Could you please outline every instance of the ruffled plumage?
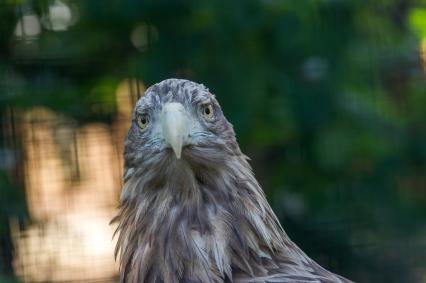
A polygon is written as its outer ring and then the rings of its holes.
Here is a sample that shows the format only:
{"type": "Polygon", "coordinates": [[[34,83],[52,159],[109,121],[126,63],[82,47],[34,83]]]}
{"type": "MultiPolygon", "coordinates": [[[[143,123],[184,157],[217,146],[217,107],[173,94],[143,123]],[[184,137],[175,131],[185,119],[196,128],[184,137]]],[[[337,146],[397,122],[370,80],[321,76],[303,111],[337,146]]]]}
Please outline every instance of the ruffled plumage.
{"type": "MultiPolygon", "coordinates": [[[[177,100],[189,109],[195,109],[200,102],[209,99],[216,108],[217,122],[208,128],[211,134],[198,139],[196,143],[184,147],[181,159],[176,159],[171,149],[163,149],[151,138],[152,132],[140,133],[133,121],[125,145],[125,164],[124,183],[119,212],[112,222],[117,223],[118,241],[115,254],[120,260],[120,282],[209,282],[213,283],[220,282],[351,282],[324,269],[311,259],[289,239],[267,201],[263,192],[255,178],[246,157],[239,149],[232,126],[223,115],[215,98],[204,86],[189,81],[171,79],[152,86],[136,105],[135,113],[148,107],[160,112],[163,103],[177,100]]],[[[197,117],[194,110],[192,116],[197,117]]]]}

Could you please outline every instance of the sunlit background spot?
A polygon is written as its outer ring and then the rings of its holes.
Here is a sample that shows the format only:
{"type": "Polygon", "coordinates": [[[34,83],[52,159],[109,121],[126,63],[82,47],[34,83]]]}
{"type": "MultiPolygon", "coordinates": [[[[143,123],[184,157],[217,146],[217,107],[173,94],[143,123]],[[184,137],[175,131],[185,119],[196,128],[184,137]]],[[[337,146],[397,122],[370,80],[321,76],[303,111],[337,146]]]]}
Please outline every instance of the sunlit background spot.
{"type": "Polygon", "coordinates": [[[138,96],[137,92],[144,92],[144,86],[142,82],[132,79],[125,79],[118,85],[116,94],[118,111],[113,131],[106,125],[96,123],[79,126],[70,118],[42,107],[19,113],[24,118],[18,126],[24,134],[23,140],[25,160],[25,183],[28,209],[34,222],[23,231],[15,219],[11,218],[11,229],[16,248],[14,264],[16,274],[25,282],[60,282],[97,280],[101,282],[114,282],[118,267],[113,258],[115,242],[112,237],[114,228],[108,224],[114,215],[121,186],[122,161],[121,154],[123,139],[129,123],[129,115],[138,96]]]}

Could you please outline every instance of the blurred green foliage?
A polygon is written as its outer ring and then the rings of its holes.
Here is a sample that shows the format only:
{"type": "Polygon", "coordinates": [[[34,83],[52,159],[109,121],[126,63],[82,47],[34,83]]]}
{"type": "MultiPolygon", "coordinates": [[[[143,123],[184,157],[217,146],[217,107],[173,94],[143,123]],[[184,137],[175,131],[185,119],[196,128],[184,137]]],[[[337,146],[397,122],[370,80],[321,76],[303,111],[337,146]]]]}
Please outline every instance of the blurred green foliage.
{"type": "Polygon", "coordinates": [[[353,0],[174,1],[138,1],[134,0],[106,1],[27,1],[0,3],[0,100],[3,114],[8,104],[25,109],[41,104],[70,116],[81,123],[95,120],[110,121],[116,111],[115,89],[122,79],[132,77],[142,80],[147,86],[169,77],[188,78],[205,84],[218,98],[228,118],[234,125],[243,151],[252,157],[255,171],[288,233],[306,252],[325,266],[354,280],[362,282],[411,282],[425,280],[426,276],[426,85],[426,1],[390,0],[357,1],[353,0]],[[73,16],[63,30],[54,30],[47,16],[48,7],[60,3],[67,5],[73,16]],[[16,35],[18,19],[30,14],[40,18],[40,31],[32,38],[16,35]]]}

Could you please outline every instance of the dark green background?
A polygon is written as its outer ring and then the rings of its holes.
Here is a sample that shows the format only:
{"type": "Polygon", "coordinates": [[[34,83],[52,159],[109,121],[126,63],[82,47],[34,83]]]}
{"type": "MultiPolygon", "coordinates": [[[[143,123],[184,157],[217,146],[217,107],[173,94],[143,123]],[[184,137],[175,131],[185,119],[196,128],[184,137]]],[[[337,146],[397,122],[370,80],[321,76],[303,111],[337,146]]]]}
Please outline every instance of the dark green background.
{"type": "MultiPolygon", "coordinates": [[[[74,118],[81,124],[93,121],[110,122],[116,113],[115,90],[120,80],[130,77],[138,78],[147,86],[170,77],[187,78],[205,84],[218,98],[228,119],[234,124],[242,150],[251,157],[255,172],[290,237],[312,257],[327,268],[360,282],[423,282],[426,278],[426,68],[422,58],[422,41],[426,54],[426,1],[384,0],[361,1],[357,0],[170,1],[106,0],[65,1],[78,15],[76,22],[65,31],[53,31],[43,28],[37,38],[27,41],[14,37],[14,30],[19,17],[29,12],[42,15],[53,1],[0,0],[0,117],[8,117],[10,108],[29,109],[40,104],[74,118]],[[138,26],[144,26],[147,41],[138,50],[131,41],[131,32],[138,26]]],[[[7,218],[12,214],[26,219],[22,183],[4,167],[0,175],[0,238],[8,242],[7,218]]],[[[0,272],[9,273],[6,256],[2,256],[0,272]]],[[[4,138],[0,147],[7,147],[4,138]]],[[[3,119],[3,128],[9,120],[3,119]]]]}

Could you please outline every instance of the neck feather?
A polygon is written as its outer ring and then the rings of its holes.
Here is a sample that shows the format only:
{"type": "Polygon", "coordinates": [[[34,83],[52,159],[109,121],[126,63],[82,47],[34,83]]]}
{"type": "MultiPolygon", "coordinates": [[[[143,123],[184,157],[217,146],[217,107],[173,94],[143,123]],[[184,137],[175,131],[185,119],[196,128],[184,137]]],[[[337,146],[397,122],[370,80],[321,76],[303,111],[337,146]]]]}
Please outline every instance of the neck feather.
{"type": "Polygon", "coordinates": [[[132,282],[221,282],[227,278],[232,280],[232,270],[236,268],[248,274],[256,273],[256,261],[247,259],[258,258],[258,253],[273,254],[284,247],[282,240],[285,235],[252,173],[245,157],[241,155],[232,157],[218,169],[200,170],[183,160],[174,160],[161,174],[147,170],[141,174],[134,169],[128,169],[133,173],[127,179],[124,186],[119,214],[114,221],[119,223],[117,230],[119,234],[116,253],[120,255],[121,281],[132,282]]]}

